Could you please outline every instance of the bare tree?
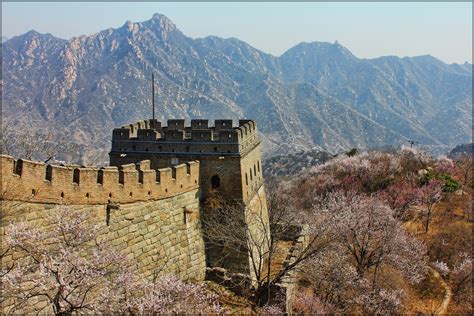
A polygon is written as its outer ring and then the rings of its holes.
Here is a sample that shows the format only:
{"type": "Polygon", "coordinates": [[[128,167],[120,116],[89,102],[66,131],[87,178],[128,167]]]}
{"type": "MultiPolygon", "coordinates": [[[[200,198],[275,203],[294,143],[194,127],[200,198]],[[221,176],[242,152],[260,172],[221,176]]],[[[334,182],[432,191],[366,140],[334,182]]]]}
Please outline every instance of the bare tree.
{"type": "Polygon", "coordinates": [[[2,124],[1,135],[0,134],[1,144],[0,142],[1,153],[24,159],[42,161],[46,163],[59,157],[63,157],[70,156],[74,159],[73,155],[76,155],[77,160],[78,145],[73,143],[70,138],[63,134],[46,131],[39,129],[27,128],[17,129],[14,125],[12,121],[2,124]]]}
{"type": "Polygon", "coordinates": [[[255,283],[250,295],[258,306],[268,305],[273,295],[272,291],[282,280],[298,270],[303,263],[324,249],[329,243],[325,231],[330,228],[328,216],[321,216],[317,218],[311,218],[311,229],[307,229],[304,233],[306,238],[304,243],[299,244],[299,249],[293,251],[291,260],[285,260],[291,247],[295,248],[296,239],[309,218],[295,208],[291,198],[285,190],[271,187],[267,191],[268,213],[261,209],[254,211],[247,210],[244,215],[244,205],[235,201],[225,201],[218,196],[208,199],[206,209],[203,216],[204,229],[209,245],[221,251],[217,254],[224,257],[227,252],[230,256],[241,255],[250,259],[250,274],[254,277],[255,283]],[[282,247],[282,241],[286,241],[287,247],[282,247]]]}

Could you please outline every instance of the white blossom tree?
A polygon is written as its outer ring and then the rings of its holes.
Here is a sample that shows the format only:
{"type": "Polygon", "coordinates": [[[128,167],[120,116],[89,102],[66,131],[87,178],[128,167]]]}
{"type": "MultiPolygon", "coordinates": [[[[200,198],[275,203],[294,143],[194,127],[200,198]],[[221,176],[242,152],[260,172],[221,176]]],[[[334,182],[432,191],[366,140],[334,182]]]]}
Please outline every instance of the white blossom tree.
{"type": "Polygon", "coordinates": [[[332,224],[334,228],[326,232],[334,234],[333,242],[323,252],[306,262],[303,277],[314,290],[323,304],[328,304],[337,312],[353,312],[356,305],[368,313],[385,313],[398,311],[402,303],[403,293],[395,288],[388,288],[379,284],[377,276],[386,268],[398,270],[410,283],[419,283],[427,273],[426,259],[426,247],[421,241],[407,233],[400,222],[394,216],[394,212],[387,204],[375,197],[352,192],[336,191],[326,196],[315,209],[319,212],[334,214],[332,224]]]}

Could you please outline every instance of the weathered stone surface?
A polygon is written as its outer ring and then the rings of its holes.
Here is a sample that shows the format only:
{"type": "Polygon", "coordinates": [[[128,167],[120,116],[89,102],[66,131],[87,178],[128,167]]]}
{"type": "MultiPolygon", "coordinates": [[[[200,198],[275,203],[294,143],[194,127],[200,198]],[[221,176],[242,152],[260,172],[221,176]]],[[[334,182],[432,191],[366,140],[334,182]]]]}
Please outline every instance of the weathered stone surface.
{"type": "MultiPolygon", "coordinates": [[[[111,215],[115,217],[110,221],[109,226],[105,226],[102,236],[108,240],[115,247],[123,251],[127,258],[136,260],[143,273],[151,278],[153,271],[160,271],[176,274],[185,279],[203,280],[205,276],[205,258],[204,243],[199,219],[192,219],[190,225],[184,226],[181,210],[185,207],[199,205],[199,193],[197,189],[180,194],[181,198],[172,197],[160,200],[124,204],[111,215]],[[171,260],[175,260],[179,264],[171,265],[162,265],[171,260]]],[[[23,218],[35,225],[43,225],[45,215],[53,210],[50,204],[22,202],[16,211],[20,215],[2,221],[1,231],[2,237],[5,233],[9,222],[14,218],[23,218]]],[[[71,208],[85,212],[89,212],[94,215],[96,223],[105,222],[104,211],[108,205],[70,205],[71,208]]],[[[18,259],[19,255],[15,253],[2,259],[2,266],[18,259]]]]}

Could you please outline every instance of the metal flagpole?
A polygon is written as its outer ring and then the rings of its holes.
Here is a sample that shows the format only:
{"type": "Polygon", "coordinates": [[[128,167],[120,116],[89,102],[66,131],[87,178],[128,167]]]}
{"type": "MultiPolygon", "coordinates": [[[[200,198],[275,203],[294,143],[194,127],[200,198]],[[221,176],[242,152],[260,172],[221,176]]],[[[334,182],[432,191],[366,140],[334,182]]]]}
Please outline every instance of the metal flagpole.
{"type": "Polygon", "coordinates": [[[154,78],[154,74],[152,71],[152,118],[154,121],[155,117],[155,95],[154,78]]]}

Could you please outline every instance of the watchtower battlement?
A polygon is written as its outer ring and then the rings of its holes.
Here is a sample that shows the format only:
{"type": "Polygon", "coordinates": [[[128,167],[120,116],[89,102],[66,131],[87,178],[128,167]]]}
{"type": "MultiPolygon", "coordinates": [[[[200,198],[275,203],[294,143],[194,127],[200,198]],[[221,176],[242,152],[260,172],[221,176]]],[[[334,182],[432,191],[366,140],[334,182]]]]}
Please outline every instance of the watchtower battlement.
{"type": "Polygon", "coordinates": [[[21,159],[16,160],[9,156],[1,155],[0,158],[3,193],[10,195],[9,199],[32,202],[62,204],[85,204],[129,203],[140,201],[157,200],[177,195],[198,188],[199,184],[199,162],[195,161],[156,170],[150,168],[150,161],[146,160],[119,166],[99,168],[74,165],[52,165],[21,159]]]}
{"type": "Polygon", "coordinates": [[[201,155],[225,155],[240,156],[244,155],[259,143],[256,131],[256,122],[252,120],[239,120],[239,126],[233,126],[233,120],[214,120],[214,126],[209,126],[209,120],[205,120],[201,119],[191,120],[191,124],[187,126],[184,119],[171,119],[167,121],[167,126],[162,126],[162,123],[156,120],[149,119],[117,128],[113,130],[112,143],[112,153],[117,152],[121,153],[132,152],[157,153],[162,154],[176,155],[182,153],[186,155],[193,153],[201,155]]]}

